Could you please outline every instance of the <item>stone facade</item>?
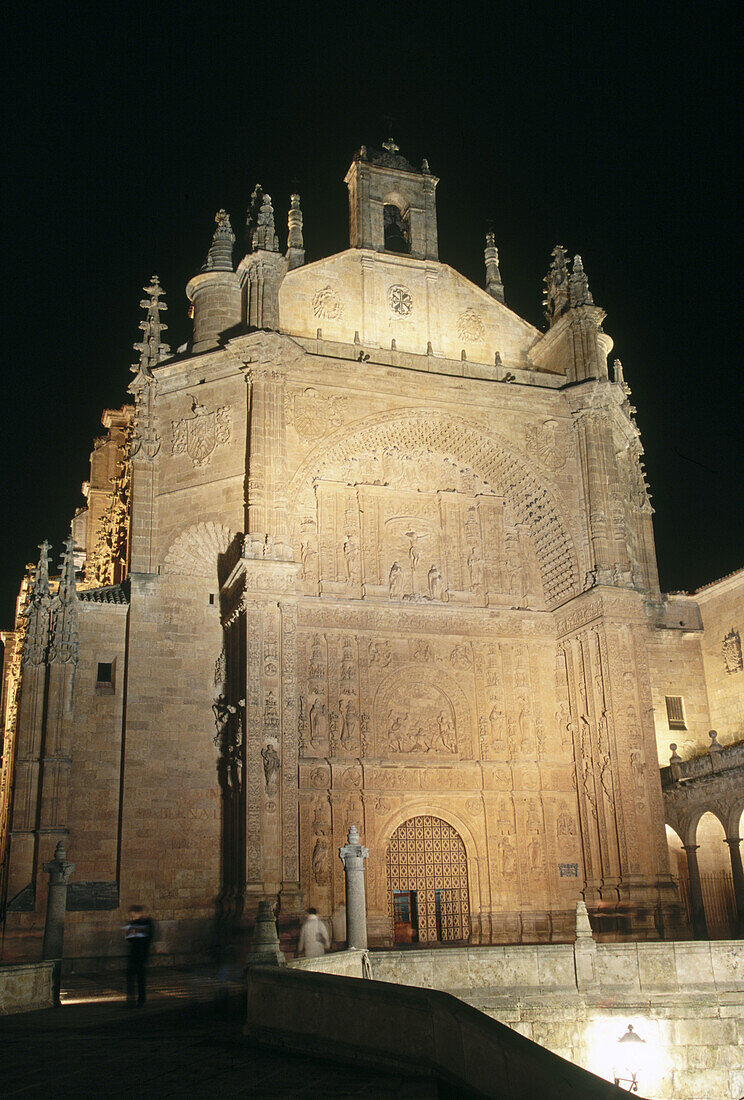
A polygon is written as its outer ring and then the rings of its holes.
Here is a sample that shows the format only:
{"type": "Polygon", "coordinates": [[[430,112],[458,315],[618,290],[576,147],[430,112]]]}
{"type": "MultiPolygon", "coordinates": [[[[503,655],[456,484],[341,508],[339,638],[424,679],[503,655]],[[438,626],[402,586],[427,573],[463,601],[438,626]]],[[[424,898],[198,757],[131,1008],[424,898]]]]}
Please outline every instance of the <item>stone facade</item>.
{"type": "Polygon", "coordinates": [[[77,868],[68,898],[67,954],[102,958],[118,952],[119,906],[147,901],[161,924],[160,950],[175,959],[206,948],[215,931],[276,898],[285,937],[308,903],[328,918],[344,903],[343,867],[335,855],[354,824],[370,854],[366,872],[370,943],[391,944],[396,916],[386,853],[395,830],[414,819],[430,820],[403,855],[410,888],[429,908],[423,925],[447,940],[452,898],[461,891],[461,937],[477,944],[571,939],[577,898],[585,897],[597,932],[607,938],[671,936],[686,931],[668,857],[658,765],[658,683],[668,658],[685,668],[697,723],[710,720],[698,605],[679,616],[659,590],[642,448],[621,366],[606,369],[611,345],[581,262],[556,247],[546,282],[547,331],[541,332],[506,308],[493,235],[485,241],[486,289],[478,288],[438,259],[434,178],[426,162],[416,170],[389,141],[380,154],[362,148],[349,169],[351,248],[306,265],[299,196],[292,196],[287,253],[280,253],[271,197],[257,187],[248,214],[246,255],[234,267],[232,226],[221,210],[206,264],[187,286],[194,326],[193,342],[174,355],[163,341],[164,293],[155,277],[146,290],[131,408],[106,414],[109,504],[93,506],[94,469],[87,518],[78,515],[59,584],[48,580],[48,549],[43,549],[29,606],[16,737],[16,778],[7,890],[9,936],[39,934],[47,889],[40,872],[62,834],[77,868]],[[428,828],[454,830],[465,852],[465,872],[442,856],[442,881],[425,888],[428,828]]]}

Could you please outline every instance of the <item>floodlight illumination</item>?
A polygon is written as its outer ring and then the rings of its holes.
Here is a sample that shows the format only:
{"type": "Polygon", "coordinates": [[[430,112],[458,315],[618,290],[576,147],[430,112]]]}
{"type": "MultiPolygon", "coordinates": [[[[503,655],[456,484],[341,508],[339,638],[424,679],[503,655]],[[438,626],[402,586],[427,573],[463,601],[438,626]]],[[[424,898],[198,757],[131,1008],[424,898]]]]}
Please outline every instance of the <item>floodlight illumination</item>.
{"type": "Polygon", "coordinates": [[[616,1050],[616,1062],[614,1070],[614,1085],[619,1086],[628,1086],[626,1091],[638,1093],[638,1076],[645,1060],[645,1041],[635,1032],[632,1024],[628,1024],[627,1030],[617,1041],[620,1050],[616,1050]]]}

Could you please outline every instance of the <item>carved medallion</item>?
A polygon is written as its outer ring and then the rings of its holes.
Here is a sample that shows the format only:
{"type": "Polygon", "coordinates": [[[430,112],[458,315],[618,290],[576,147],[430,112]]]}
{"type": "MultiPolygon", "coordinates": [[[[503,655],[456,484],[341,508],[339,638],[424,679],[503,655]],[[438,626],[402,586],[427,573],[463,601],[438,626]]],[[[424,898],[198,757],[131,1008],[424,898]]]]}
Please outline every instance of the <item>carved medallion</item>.
{"type": "Polygon", "coordinates": [[[187,453],[195,468],[205,466],[216,447],[229,443],[231,434],[231,406],[223,406],[209,411],[192,396],[192,416],[171,422],[172,430],[172,455],[187,453]]]}
{"type": "Polygon", "coordinates": [[[565,447],[562,435],[556,422],[552,420],[547,420],[542,425],[529,427],[526,433],[526,450],[549,470],[557,470],[563,467],[566,461],[565,447]]]}
{"type": "Polygon", "coordinates": [[[725,670],[729,675],[744,670],[744,665],[740,635],[738,631],[732,629],[724,638],[722,644],[722,650],[725,670]]]}
{"type": "Polygon", "coordinates": [[[412,295],[409,289],[403,285],[399,284],[394,284],[388,288],[388,303],[391,311],[395,314],[401,317],[405,317],[411,314],[413,306],[413,300],[412,295]]]}
{"type": "Polygon", "coordinates": [[[341,410],[345,399],[334,396],[327,396],[308,386],[303,392],[295,394],[288,409],[288,420],[293,423],[298,435],[307,442],[321,438],[342,423],[341,410]]]}
{"type": "Polygon", "coordinates": [[[313,313],[316,318],[335,320],[339,319],[343,313],[343,303],[336,291],[329,285],[326,286],[316,291],[313,297],[312,302],[313,313]]]}
{"type": "Polygon", "coordinates": [[[465,342],[470,343],[480,343],[484,341],[485,335],[485,330],[483,322],[481,318],[472,308],[469,308],[459,316],[457,323],[457,332],[460,339],[465,342]]]}

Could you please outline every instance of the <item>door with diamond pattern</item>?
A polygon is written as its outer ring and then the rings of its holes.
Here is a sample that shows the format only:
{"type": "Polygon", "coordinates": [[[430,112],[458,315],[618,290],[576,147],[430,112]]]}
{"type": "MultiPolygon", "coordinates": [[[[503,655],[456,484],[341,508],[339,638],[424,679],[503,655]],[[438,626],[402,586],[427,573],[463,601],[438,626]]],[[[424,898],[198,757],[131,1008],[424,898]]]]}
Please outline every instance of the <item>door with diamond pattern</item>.
{"type": "Polygon", "coordinates": [[[391,838],[386,855],[389,906],[396,942],[405,943],[467,940],[469,933],[469,915],[467,862],[464,844],[456,830],[443,820],[432,816],[414,817],[400,825],[391,838]],[[406,894],[412,897],[407,913],[409,923],[415,916],[416,928],[405,928],[399,919],[402,899],[406,894]]]}

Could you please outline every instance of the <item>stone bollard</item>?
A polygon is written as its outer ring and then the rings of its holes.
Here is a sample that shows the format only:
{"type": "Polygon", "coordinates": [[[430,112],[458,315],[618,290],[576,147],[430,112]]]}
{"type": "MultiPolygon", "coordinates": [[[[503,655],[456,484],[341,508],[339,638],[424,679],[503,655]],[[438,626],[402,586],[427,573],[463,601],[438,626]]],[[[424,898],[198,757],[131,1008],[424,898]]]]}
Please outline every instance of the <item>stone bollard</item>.
{"type": "Polygon", "coordinates": [[[48,890],[46,915],[41,959],[54,961],[53,982],[54,1003],[58,1005],[60,1000],[61,968],[68,883],[75,869],[75,864],[66,860],[66,850],[64,841],[60,840],[56,846],[54,859],[45,863],[42,868],[50,876],[48,890]]]}
{"type": "Polygon", "coordinates": [[[592,933],[587,907],[583,900],[578,900],[576,910],[576,937],[574,945],[574,957],[575,973],[577,989],[581,992],[590,992],[599,990],[599,983],[597,965],[597,946],[592,933]]]}
{"type": "Polygon", "coordinates": [[[349,829],[348,843],[338,850],[345,867],[346,904],[347,948],[367,949],[366,909],[364,875],[364,860],[368,858],[369,851],[359,843],[359,836],[356,826],[352,824],[349,829]]]}
{"type": "Polygon", "coordinates": [[[280,948],[273,903],[268,900],[259,901],[257,916],[246,963],[246,968],[263,965],[276,966],[286,965],[284,955],[280,948]]]}

